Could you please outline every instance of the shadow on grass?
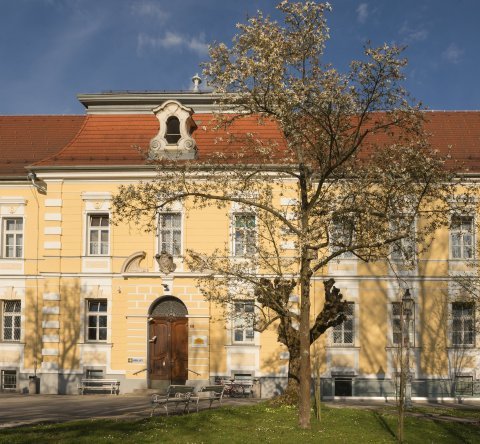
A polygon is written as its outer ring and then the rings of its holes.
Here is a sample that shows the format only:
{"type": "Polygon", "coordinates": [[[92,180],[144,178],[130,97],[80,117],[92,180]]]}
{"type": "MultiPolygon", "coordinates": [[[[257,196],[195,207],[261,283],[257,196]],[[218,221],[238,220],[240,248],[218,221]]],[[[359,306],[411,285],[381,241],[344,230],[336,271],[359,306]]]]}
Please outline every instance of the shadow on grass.
{"type": "Polygon", "coordinates": [[[396,434],[395,433],[382,415],[377,411],[372,411],[372,414],[375,419],[379,422],[383,429],[394,438],[396,438],[396,434]]]}

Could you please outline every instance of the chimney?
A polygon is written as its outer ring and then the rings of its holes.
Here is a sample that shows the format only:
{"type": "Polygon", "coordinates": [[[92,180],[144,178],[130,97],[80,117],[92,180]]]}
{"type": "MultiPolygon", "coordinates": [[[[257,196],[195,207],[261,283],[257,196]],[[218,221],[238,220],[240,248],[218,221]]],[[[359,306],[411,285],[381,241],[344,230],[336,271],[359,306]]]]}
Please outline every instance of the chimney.
{"type": "Polygon", "coordinates": [[[199,77],[198,73],[192,77],[192,81],[194,85],[193,90],[193,92],[200,92],[199,86],[202,82],[201,78],[199,77]]]}

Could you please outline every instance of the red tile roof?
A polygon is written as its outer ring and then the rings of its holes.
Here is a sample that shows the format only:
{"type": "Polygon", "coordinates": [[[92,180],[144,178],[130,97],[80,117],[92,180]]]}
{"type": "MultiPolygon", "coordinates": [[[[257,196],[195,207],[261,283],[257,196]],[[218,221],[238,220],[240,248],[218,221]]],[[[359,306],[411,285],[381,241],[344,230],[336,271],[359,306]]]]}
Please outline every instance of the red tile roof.
{"type": "Polygon", "coordinates": [[[86,116],[0,116],[0,177],[26,177],[25,166],[39,161],[57,152],[71,140],[80,129],[86,116]]]}
{"type": "MultiPolygon", "coordinates": [[[[110,115],[101,115],[93,114],[86,117],[72,116],[0,117],[0,175],[4,173],[20,172],[24,166],[31,164],[39,167],[62,166],[124,166],[145,164],[143,152],[148,151],[150,141],[158,132],[158,121],[154,115],[141,114],[129,115],[122,114],[110,115]]],[[[451,153],[452,157],[471,172],[480,172],[480,112],[474,111],[433,111],[426,113],[426,131],[431,134],[431,145],[442,154],[451,153]]],[[[225,131],[217,131],[213,129],[215,123],[211,114],[198,113],[193,116],[197,126],[193,136],[197,143],[199,160],[207,160],[214,152],[233,153],[242,146],[243,142],[238,140],[228,141],[225,131]]],[[[273,141],[278,144],[277,156],[281,153],[285,143],[277,123],[267,120],[260,126],[254,116],[238,119],[228,131],[238,136],[250,132],[263,141],[273,141]]],[[[270,159],[277,163],[281,158],[274,156],[270,159]]]]}

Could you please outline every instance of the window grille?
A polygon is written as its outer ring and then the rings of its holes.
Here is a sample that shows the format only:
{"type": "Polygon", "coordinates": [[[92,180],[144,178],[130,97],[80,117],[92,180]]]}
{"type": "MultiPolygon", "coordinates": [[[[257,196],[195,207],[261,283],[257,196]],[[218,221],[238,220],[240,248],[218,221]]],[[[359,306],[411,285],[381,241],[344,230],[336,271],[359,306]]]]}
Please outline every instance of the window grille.
{"type": "Polygon", "coordinates": [[[99,369],[87,369],[86,372],[86,378],[89,379],[103,379],[103,370],[99,369]]]}
{"type": "Polygon", "coordinates": [[[2,370],[1,373],[1,389],[4,390],[15,390],[17,387],[17,374],[15,370],[2,370]]]}
{"type": "Polygon", "coordinates": [[[87,337],[89,341],[107,341],[107,300],[87,300],[88,309],[87,318],[88,318],[87,325],[87,337]]]}
{"type": "Polygon", "coordinates": [[[456,376],[455,379],[455,395],[473,396],[473,376],[456,376]]]}
{"type": "Polygon", "coordinates": [[[20,341],[21,337],[21,300],[4,300],[3,303],[3,341],[20,341]]]}
{"type": "Polygon", "coordinates": [[[354,345],[355,332],[354,327],[355,327],[354,316],[354,303],[349,302],[347,305],[346,313],[346,318],[342,324],[338,325],[333,328],[333,343],[336,344],[354,345]]]}
{"type": "Polygon", "coordinates": [[[452,305],[452,344],[459,346],[473,346],[475,337],[474,318],[474,304],[469,302],[454,302],[452,305]]]}
{"type": "Polygon", "coordinates": [[[160,213],[159,218],[158,232],[159,238],[159,248],[160,252],[165,252],[170,254],[173,256],[181,256],[181,213],[160,213]]]}
{"type": "MultiPolygon", "coordinates": [[[[392,305],[392,341],[394,345],[400,345],[402,336],[401,319],[401,302],[393,302],[392,305]]],[[[414,310],[410,317],[409,330],[409,345],[414,347],[414,334],[415,330],[414,326],[415,312],[414,310]]],[[[406,316],[403,316],[404,325],[406,325],[406,316]]],[[[406,346],[406,331],[404,341],[406,346]]]]}

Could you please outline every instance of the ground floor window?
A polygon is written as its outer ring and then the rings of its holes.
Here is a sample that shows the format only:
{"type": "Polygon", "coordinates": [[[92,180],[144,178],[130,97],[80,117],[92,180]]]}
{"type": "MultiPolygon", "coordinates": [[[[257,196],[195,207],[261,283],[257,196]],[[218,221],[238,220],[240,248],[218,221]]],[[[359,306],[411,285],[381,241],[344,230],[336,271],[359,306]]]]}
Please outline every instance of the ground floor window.
{"type": "Polygon", "coordinates": [[[17,387],[17,374],[15,370],[2,370],[1,373],[1,384],[0,386],[2,390],[15,390],[17,387]]]}
{"type": "Polygon", "coordinates": [[[103,379],[103,370],[99,369],[87,369],[86,372],[86,378],[89,379],[103,379]]]}
{"type": "Polygon", "coordinates": [[[337,396],[343,396],[341,397],[349,396],[353,396],[353,382],[352,378],[338,377],[334,379],[334,395],[337,396]]]}
{"type": "Polygon", "coordinates": [[[473,376],[456,376],[455,379],[455,395],[472,396],[473,394],[473,376]]]}

